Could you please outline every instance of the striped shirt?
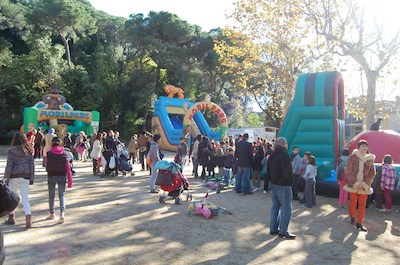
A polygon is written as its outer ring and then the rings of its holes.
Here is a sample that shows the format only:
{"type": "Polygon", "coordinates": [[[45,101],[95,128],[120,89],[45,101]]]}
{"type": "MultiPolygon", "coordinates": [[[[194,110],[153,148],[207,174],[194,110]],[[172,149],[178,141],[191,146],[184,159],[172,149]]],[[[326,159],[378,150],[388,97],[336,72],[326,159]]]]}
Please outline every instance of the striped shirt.
{"type": "Polygon", "coordinates": [[[395,189],[396,171],[394,167],[390,164],[384,164],[382,167],[382,171],[381,186],[382,190],[386,189],[390,190],[394,190],[395,189]]]}

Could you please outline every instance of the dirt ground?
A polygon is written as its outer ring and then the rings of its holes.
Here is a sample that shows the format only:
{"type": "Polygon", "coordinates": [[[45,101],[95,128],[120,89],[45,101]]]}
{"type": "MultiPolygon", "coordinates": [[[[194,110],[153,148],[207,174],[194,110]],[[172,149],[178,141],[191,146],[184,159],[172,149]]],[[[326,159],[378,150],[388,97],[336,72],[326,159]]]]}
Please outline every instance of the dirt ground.
{"type": "MultiPolygon", "coordinates": [[[[299,236],[295,241],[286,241],[274,236],[270,236],[268,226],[272,195],[259,192],[253,195],[237,195],[234,191],[210,192],[209,201],[232,210],[233,215],[221,214],[216,218],[208,220],[201,216],[188,215],[188,202],[175,206],[172,200],[162,205],[158,201],[160,195],[149,193],[148,183],[149,179],[148,172],[139,172],[139,165],[135,164],[136,176],[130,176],[104,179],[91,175],[91,164],[75,162],[76,174],[73,187],[66,192],[66,222],[61,225],[54,221],[45,220],[48,214],[47,185],[45,171],[40,165],[40,161],[36,161],[36,182],[30,189],[30,201],[32,210],[33,228],[25,231],[23,210],[21,203],[16,210],[16,226],[1,224],[0,228],[5,233],[6,265],[95,264],[277,264],[399,264],[400,255],[399,248],[400,238],[399,213],[379,213],[373,208],[367,209],[364,225],[370,229],[367,233],[360,232],[350,225],[347,210],[337,207],[337,199],[317,196],[317,207],[312,209],[305,208],[297,202],[293,202],[293,215],[289,230],[299,236]]],[[[186,174],[191,182],[191,190],[194,200],[202,199],[209,190],[203,186],[201,182],[193,179],[188,168],[186,174]]],[[[1,147],[0,171],[2,179],[5,165],[4,147],[1,147]]],[[[172,159],[173,155],[169,154],[166,159],[172,159]]]]}

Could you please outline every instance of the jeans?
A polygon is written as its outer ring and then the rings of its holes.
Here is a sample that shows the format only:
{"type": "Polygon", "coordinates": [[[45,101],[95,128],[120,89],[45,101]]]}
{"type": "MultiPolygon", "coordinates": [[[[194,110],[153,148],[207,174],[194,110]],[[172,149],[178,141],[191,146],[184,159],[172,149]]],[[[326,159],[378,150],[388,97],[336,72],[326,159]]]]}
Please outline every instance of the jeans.
{"type": "Polygon", "coordinates": [[[284,234],[288,232],[288,228],[292,213],[292,201],[293,195],[291,186],[283,186],[271,184],[272,198],[272,205],[270,219],[270,231],[273,232],[279,231],[280,234],[284,234]]]}
{"type": "MultiPolygon", "coordinates": [[[[29,179],[19,178],[10,178],[9,181],[9,185],[11,190],[15,192],[17,192],[18,186],[20,187],[21,197],[25,214],[26,215],[30,215],[31,213],[30,205],[28,197],[29,193],[29,185],[30,181],[29,179]]],[[[15,209],[13,212],[10,213],[14,213],[15,209]]]]}
{"type": "Polygon", "coordinates": [[[229,184],[229,180],[231,179],[232,173],[232,169],[228,168],[224,168],[224,182],[227,184],[229,184]]]}
{"type": "Polygon", "coordinates": [[[306,202],[306,206],[310,208],[314,206],[316,206],[316,197],[315,190],[316,180],[311,178],[312,179],[307,179],[306,182],[304,193],[305,200],[306,202]]]}
{"type": "Polygon", "coordinates": [[[249,167],[238,167],[238,169],[236,177],[236,184],[235,189],[237,193],[243,192],[248,193],[246,192],[251,192],[250,176],[251,172],[251,168],[249,167]]]}
{"type": "Polygon", "coordinates": [[[156,166],[156,164],[152,164],[151,167],[151,175],[149,183],[150,189],[152,190],[156,188],[155,184],[157,177],[158,172],[156,166]]]}
{"type": "Polygon", "coordinates": [[[194,177],[197,178],[198,176],[198,164],[199,164],[197,159],[193,157],[192,159],[193,163],[193,169],[194,177]]]}
{"type": "Polygon", "coordinates": [[[261,178],[261,172],[259,171],[253,171],[252,180],[253,178],[253,186],[256,188],[260,188],[261,178]]]}
{"type": "Polygon", "coordinates": [[[64,212],[65,210],[65,196],[66,180],[66,176],[49,176],[48,179],[49,200],[49,209],[50,213],[54,213],[54,207],[55,191],[56,183],[58,186],[58,193],[60,204],[60,212],[64,212]]]}

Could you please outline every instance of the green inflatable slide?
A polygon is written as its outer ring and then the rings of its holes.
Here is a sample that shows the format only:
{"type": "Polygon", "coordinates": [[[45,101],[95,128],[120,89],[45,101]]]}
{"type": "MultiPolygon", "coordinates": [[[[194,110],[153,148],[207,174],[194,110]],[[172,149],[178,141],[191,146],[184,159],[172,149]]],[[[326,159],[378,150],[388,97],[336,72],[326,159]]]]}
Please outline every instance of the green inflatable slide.
{"type": "Polygon", "coordinates": [[[336,178],[331,175],[331,170],[335,169],[339,155],[344,146],[345,137],[344,90],[343,78],[339,72],[321,72],[317,73],[305,74],[299,76],[296,86],[296,94],[289,108],[282,126],[278,135],[286,138],[289,144],[289,154],[293,146],[298,146],[300,150],[300,155],[309,150],[316,157],[318,169],[318,179],[330,182],[336,182],[336,178]]]}

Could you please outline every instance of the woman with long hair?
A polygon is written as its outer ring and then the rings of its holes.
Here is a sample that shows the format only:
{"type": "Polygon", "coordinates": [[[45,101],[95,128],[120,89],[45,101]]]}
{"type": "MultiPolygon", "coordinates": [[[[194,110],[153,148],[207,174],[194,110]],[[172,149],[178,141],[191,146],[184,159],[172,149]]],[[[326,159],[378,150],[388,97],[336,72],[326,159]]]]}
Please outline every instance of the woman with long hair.
{"type": "Polygon", "coordinates": [[[93,175],[96,175],[99,171],[98,159],[101,157],[103,148],[103,134],[101,133],[97,133],[96,138],[96,140],[94,141],[92,150],[90,155],[92,159],[93,165],[93,175]]]}
{"type": "MultiPolygon", "coordinates": [[[[11,147],[7,151],[7,163],[5,171],[5,178],[8,182],[10,187],[13,191],[17,192],[18,187],[20,188],[21,196],[25,214],[26,218],[26,228],[28,229],[32,227],[30,203],[28,198],[29,192],[29,185],[33,185],[34,179],[35,167],[31,144],[29,143],[25,134],[16,131],[12,140],[11,147]]],[[[15,225],[15,216],[14,211],[8,215],[9,217],[5,224],[15,225]]]]}

